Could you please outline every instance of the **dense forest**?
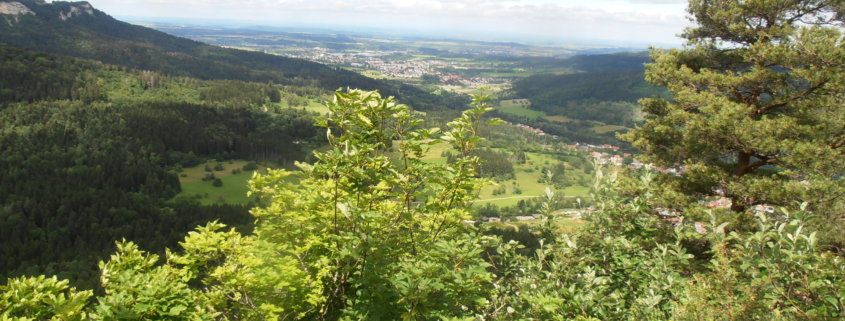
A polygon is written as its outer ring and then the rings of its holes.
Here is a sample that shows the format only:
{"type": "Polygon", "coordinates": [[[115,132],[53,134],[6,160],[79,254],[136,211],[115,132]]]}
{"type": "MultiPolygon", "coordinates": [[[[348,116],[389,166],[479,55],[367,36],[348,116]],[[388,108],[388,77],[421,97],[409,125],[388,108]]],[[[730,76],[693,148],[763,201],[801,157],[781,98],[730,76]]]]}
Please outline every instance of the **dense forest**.
{"type": "Polygon", "coordinates": [[[666,96],[666,91],[645,82],[643,70],[628,70],[626,71],[601,71],[558,75],[546,74],[536,75],[514,82],[510,97],[517,98],[525,98],[531,100],[531,109],[543,111],[551,115],[561,115],[575,119],[600,121],[611,125],[631,126],[636,122],[639,108],[635,103],[639,99],[659,95],[666,96]]]}
{"type": "Polygon", "coordinates": [[[270,102],[273,95],[281,97],[279,85],[226,80],[206,81],[183,77],[171,77],[157,72],[137,71],[87,60],[31,51],[0,44],[0,125],[0,211],[1,275],[8,276],[37,273],[58,274],[85,288],[96,287],[96,262],[113,250],[113,240],[126,238],[155,251],[174,246],[193,227],[215,219],[241,227],[248,232],[253,221],[248,206],[223,205],[201,206],[187,199],[170,200],[181,190],[178,175],[171,169],[198,165],[205,159],[222,160],[236,158],[271,160],[284,165],[306,158],[309,152],[293,141],[306,140],[319,144],[323,136],[316,129],[311,114],[295,109],[278,107],[270,102]],[[273,108],[264,113],[265,102],[273,108]]]}
{"type": "Polygon", "coordinates": [[[585,72],[612,71],[631,71],[635,70],[644,71],[644,63],[650,62],[647,52],[638,52],[636,53],[624,52],[622,53],[586,55],[577,55],[565,58],[549,57],[537,57],[533,56],[523,57],[505,57],[499,56],[483,57],[475,57],[481,61],[502,61],[512,63],[514,68],[519,68],[535,70],[568,68],[574,71],[585,72]]]}

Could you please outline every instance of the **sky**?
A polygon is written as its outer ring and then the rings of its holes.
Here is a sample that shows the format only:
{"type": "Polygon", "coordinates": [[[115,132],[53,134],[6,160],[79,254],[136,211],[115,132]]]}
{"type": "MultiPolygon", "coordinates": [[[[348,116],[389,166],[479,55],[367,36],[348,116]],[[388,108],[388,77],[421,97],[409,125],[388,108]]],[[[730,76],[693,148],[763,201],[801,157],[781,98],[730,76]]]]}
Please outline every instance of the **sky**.
{"type": "Polygon", "coordinates": [[[147,17],[226,20],[253,22],[257,24],[284,27],[322,27],[336,30],[369,28],[387,31],[420,32],[467,38],[482,37],[486,40],[517,40],[521,38],[565,43],[574,39],[602,40],[609,43],[667,46],[682,43],[677,35],[690,25],[686,11],[686,0],[87,0],[96,8],[123,20],[147,17]]]}

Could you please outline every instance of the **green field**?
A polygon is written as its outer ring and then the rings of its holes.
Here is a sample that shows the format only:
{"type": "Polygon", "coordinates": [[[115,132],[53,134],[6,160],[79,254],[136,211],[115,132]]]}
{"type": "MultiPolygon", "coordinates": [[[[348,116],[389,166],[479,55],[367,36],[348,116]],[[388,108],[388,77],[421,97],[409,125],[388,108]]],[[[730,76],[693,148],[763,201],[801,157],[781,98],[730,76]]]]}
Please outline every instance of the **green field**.
{"type": "Polygon", "coordinates": [[[247,182],[252,178],[253,172],[246,172],[238,174],[220,178],[223,183],[222,187],[216,187],[212,185],[212,181],[187,183],[182,183],[182,192],[177,196],[193,196],[198,194],[204,197],[200,199],[201,204],[205,205],[209,205],[217,203],[238,204],[246,204],[255,199],[247,196],[248,189],[247,182]]]}
{"type": "Polygon", "coordinates": [[[530,101],[527,99],[507,99],[501,101],[500,104],[501,107],[525,107],[530,106],[530,101]]]}
{"type": "Polygon", "coordinates": [[[422,160],[428,162],[438,164],[446,164],[446,158],[441,156],[442,153],[447,150],[451,150],[455,153],[458,151],[452,150],[451,144],[444,142],[433,145],[431,145],[429,151],[423,156],[422,160]]]}
{"type": "Polygon", "coordinates": [[[515,115],[530,118],[535,118],[546,117],[545,112],[532,110],[527,108],[528,105],[516,104],[512,103],[512,100],[503,100],[500,104],[499,111],[515,115]]]}
{"type": "MultiPolygon", "coordinates": [[[[499,228],[520,228],[533,225],[541,224],[543,220],[529,220],[525,221],[499,222],[491,222],[485,223],[487,226],[499,228]]],[[[561,232],[566,232],[581,228],[585,223],[582,219],[556,219],[553,223],[553,225],[560,229],[561,232]]]]}
{"type": "MultiPolygon", "coordinates": [[[[224,171],[213,171],[216,178],[220,178],[223,183],[222,187],[216,187],[212,185],[213,181],[202,181],[202,178],[206,175],[205,164],[213,168],[218,162],[214,161],[201,164],[195,167],[185,169],[180,173],[180,181],[182,188],[182,192],[177,195],[177,197],[190,197],[199,194],[204,197],[199,200],[203,205],[207,205],[217,203],[240,204],[246,204],[255,199],[247,197],[247,182],[252,178],[253,172],[243,172],[239,174],[232,174],[232,169],[241,168],[249,162],[242,160],[235,160],[230,163],[227,161],[221,162],[224,168],[224,171]],[[220,196],[223,196],[223,201],[219,201],[220,196]]],[[[266,172],[267,167],[259,165],[259,173],[266,172]]]]}
{"type": "MultiPolygon", "coordinates": [[[[536,170],[531,171],[535,165],[543,166],[547,163],[552,164],[558,161],[547,155],[535,153],[527,153],[529,160],[524,164],[514,166],[515,174],[516,179],[502,182],[494,186],[484,186],[478,194],[479,200],[474,203],[481,205],[492,204],[501,207],[517,205],[520,200],[526,200],[544,195],[547,185],[536,181],[544,174],[536,170]],[[493,195],[493,191],[501,185],[506,186],[506,193],[499,195],[493,195]],[[522,193],[520,194],[514,194],[512,188],[518,186],[522,193]]],[[[566,197],[585,197],[589,194],[590,188],[579,186],[570,186],[562,191],[566,197]]],[[[562,192],[556,190],[552,189],[556,192],[562,192]]]]}
{"type": "Polygon", "coordinates": [[[589,195],[590,189],[589,187],[577,186],[570,186],[568,187],[567,187],[562,191],[566,197],[585,197],[589,195]]]}
{"type": "Polygon", "coordinates": [[[562,122],[564,123],[573,121],[573,119],[563,116],[546,116],[545,118],[549,120],[558,122],[562,122]]]}
{"type": "MultiPolygon", "coordinates": [[[[308,106],[293,106],[293,108],[302,109],[307,111],[311,111],[316,112],[320,114],[324,114],[329,112],[329,109],[321,102],[313,100],[309,100],[308,106]]],[[[288,108],[289,106],[288,101],[283,101],[279,103],[274,104],[283,108],[288,108]]]]}
{"type": "Polygon", "coordinates": [[[530,77],[534,73],[528,72],[506,73],[486,72],[482,72],[478,75],[481,77],[504,78],[521,78],[530,77]]]}
{"type": "Polygon", "coordinates": [[[329,109],[322,102],[318,102],[313,100],[309,100],[309,105],[300,107],[298,108],[302,108],[308,111],[311,111],[320,113],[321,115],[329,112],[329,109]]]}
{"type": "Polygon", "coordinates": [[[452,90],[459,93],[470,94],[480,94],[482,93],[479,89],[482,87],[486,88],[483,93],[485,94],[494,94],[502,91],[508,89],[511,85],[494,84],[490,85],[481,86],[477,87],[474,86],[470,87],[446,86],[440,87],[445,89],[452,90]]]}
{"type": "MultiPolygon", "coordinates": [[[[192,168],[186,168],[180,174],[180,180],[182,187],[182,192],[176,197],[193,197],[198,194],[203,197],[199,201],[205,205],[218,203],[239,204],[246,204],[256,199],[245,196],[248,190],[246,184],[252,177],[252,171],[233,175],[231,171],[236,168],[241,168],[248,162],[243,160],[235,160],[231,164],[227,161],[222,163],[224,170],[212,172],[223,182],[223,186],[217,188],[212,185],[213,181],[201,181],[206,174],[205,168],[206,164],[213,168],[218,162],[208,162],[192,168]]],[[[480,205],[493,204],[501,207],[517,205],[520,200],[526,200],[543,195],[547,185],[537,182],[542,172],[532,169],[536,166],[541,166],[558,161],[547,155],[535,153],[527,153],[528,163],[514,166],[516,179],[501,182],[506,188],[506,194],[493,195],[493,191],[500,185],[485,186],[478,193],[479,200],[475,202],[480,205]],[[518,194],[513,193],[514,187],[518,187],[522,192],[518,194]]],[[[449,143],[439,143],[432,146],[423,158],[424,161],[436,164],[446,164],[446,158],[440,155],[445,151],[452,149],[449,143]]],[[[561,191],[568,197],[583,197],[588,195],[590,188],[578,186],[571,186],[561,191]]],[[[259,173],[266,172],[266,166],[260,166],[259,173]]],[[[296,179],[291,177],[292,183],[296,179]]]]}
{"type": "Polygon", "coordinates": [[[625,130],[629,128],[627,128],[622,126],[612,125],[604,125],[602,126],[598,126],[591,129],[594,131],[600,134],[615,131],[625,130]]]}

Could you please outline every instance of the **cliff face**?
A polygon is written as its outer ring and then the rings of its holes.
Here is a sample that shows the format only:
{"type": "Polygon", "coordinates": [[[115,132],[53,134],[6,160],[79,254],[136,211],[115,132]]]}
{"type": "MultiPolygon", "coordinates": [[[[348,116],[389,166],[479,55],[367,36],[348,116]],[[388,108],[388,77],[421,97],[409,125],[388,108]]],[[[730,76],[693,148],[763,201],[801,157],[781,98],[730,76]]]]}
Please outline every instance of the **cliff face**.
{"type": "Polygon", "coordinates": [[[34,12],[20,2],[0,2],[0,14],[15,15],[19,15],[28,14],[35,15],[35,12],[34,12]]]}
{"type": "Polygon", "coordinates": [[[71,6],[69,11],[66,15],[64,12],[60,12],[60,16],[62,20],[66,20],[74,16],[78,16],[86,13],[90,15],[94,15],[93,7],[87,3],[82,3],[75,6],[71,6]]]}

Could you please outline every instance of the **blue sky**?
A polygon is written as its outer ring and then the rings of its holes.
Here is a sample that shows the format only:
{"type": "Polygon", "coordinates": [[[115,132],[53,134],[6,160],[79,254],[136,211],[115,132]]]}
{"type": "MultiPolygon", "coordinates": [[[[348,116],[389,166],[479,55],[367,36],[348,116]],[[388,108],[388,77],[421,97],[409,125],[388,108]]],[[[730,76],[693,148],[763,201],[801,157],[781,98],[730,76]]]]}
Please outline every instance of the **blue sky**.
{"type": "Polygon", "coordinates": [[[302,26],[341,29],[345,27],[378,29],[390,31],[419,31],[431,34],[451,34],[457,37],[483,37],[488,39],[517,40],[521,38],[555,40],[563,43],[575,38],[615,41],[663,46],[682,43],[676,36],[690,23],[686,17],[686,0],[592,0],[588,1],[568,0],[314,0],[88,0],[93,6],[114,16],[186,18],[253,21],[257,24],[290,27],[302,26]]]}

